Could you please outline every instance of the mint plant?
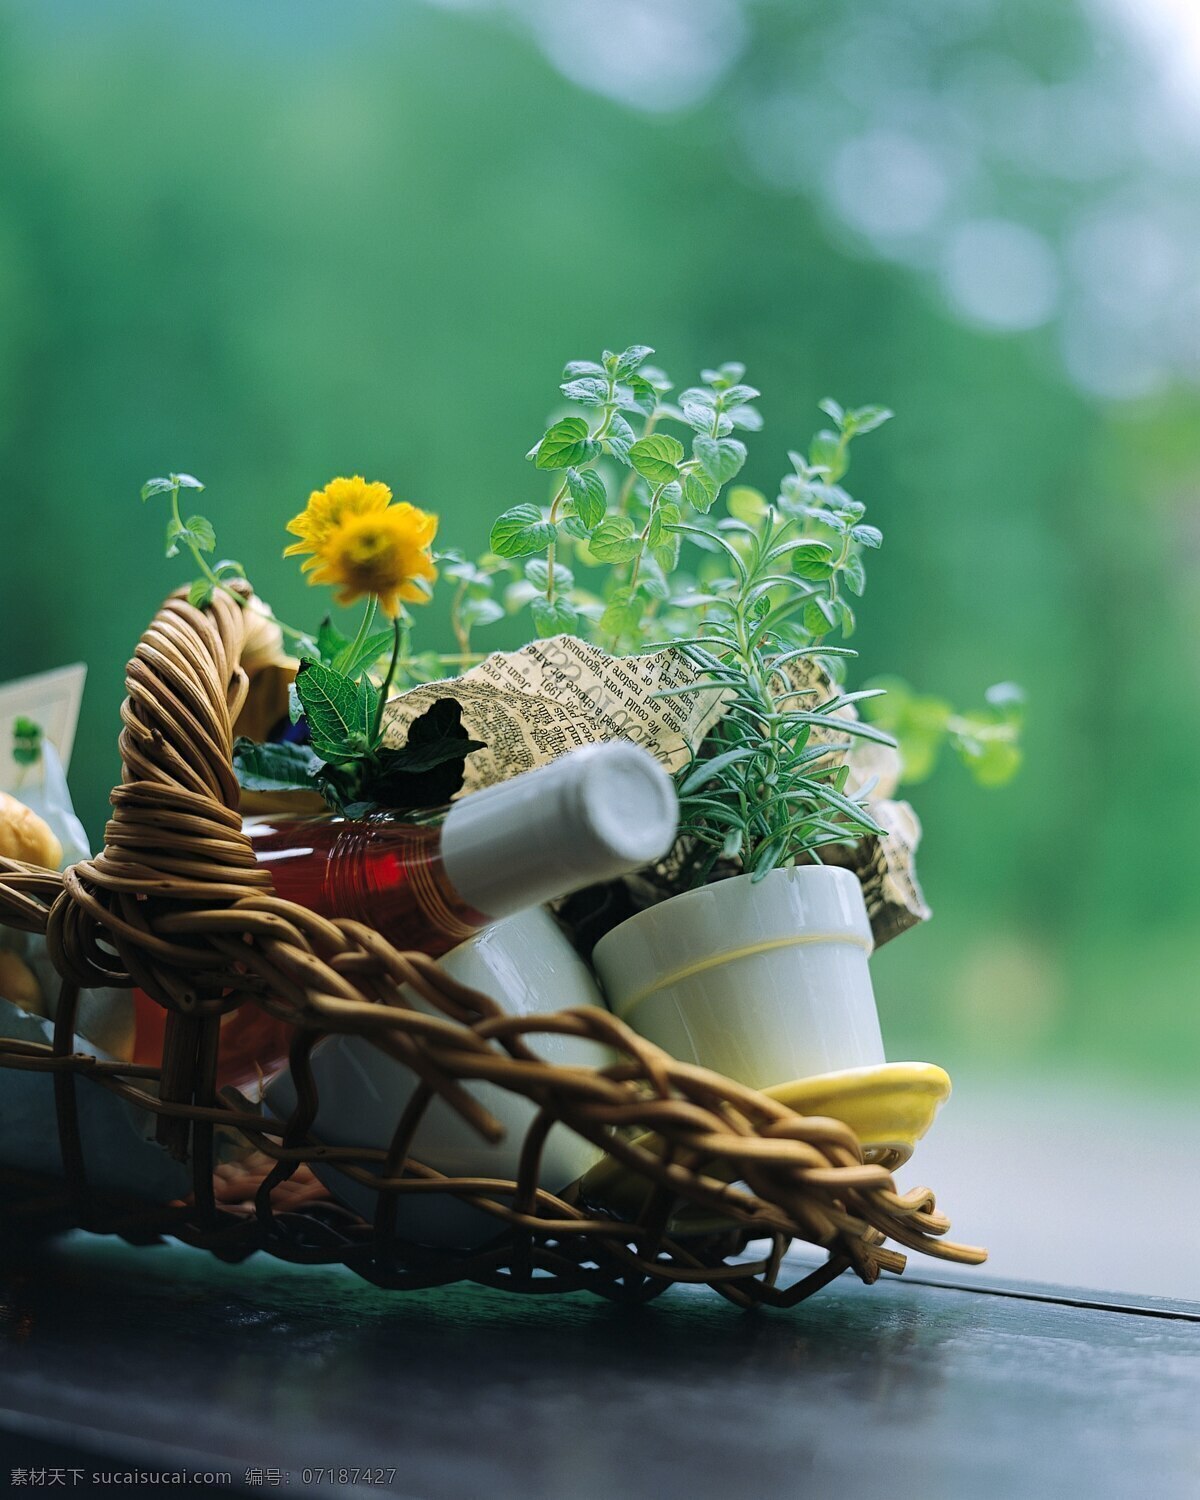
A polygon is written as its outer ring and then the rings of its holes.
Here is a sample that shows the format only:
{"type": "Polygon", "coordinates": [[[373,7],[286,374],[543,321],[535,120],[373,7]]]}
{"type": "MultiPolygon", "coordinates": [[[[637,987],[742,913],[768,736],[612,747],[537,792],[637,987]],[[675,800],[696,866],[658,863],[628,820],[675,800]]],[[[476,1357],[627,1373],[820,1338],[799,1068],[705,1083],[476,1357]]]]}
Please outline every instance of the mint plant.
{"type": "Polygon", "coordinates": [[[829,399],[820,404],[829,422],[791,462],[772,502],[754,488],[731,486],[748,458],[743,434],[760,431],[759,390],[746,383],[743,364],[724,364],[675,396],[670,378],[647,362],[654,350],[635,344],[621,353],[567,364],[559,390],[564,401],[585,411],[557,417],[526,456],[553,479],[547,504],[525,501],[506,510],[491,527],[490,552],[473,562],[453,553],[442,566],[458,587],[452,612],[458,644],[469,661],[475,627],[528,608],[535,634],[576,633],[617,652],[675,643],[728,692],[726,712],[678,783],[683,817],[683,882],[698,885],[731,865],[761,876],[781,865],[818,858],[821,847],[881,832],[867,808],[870,785],[852,789],[847,755],[857,739],[899,746],[914,780],[927,773],[942,742],[949,743],[981,784],[1001,785],[1019,765],[1020,694],[1008,684],[990,690],[984,710],[960,715],[941,700],[918,697],[897,678],[850,693],[841,688],[867,574],[866,558],[883,544],[882,533],[844,486],[854,441],[882,426],[893,414],[881,406],[846,408],[829,399]]]}

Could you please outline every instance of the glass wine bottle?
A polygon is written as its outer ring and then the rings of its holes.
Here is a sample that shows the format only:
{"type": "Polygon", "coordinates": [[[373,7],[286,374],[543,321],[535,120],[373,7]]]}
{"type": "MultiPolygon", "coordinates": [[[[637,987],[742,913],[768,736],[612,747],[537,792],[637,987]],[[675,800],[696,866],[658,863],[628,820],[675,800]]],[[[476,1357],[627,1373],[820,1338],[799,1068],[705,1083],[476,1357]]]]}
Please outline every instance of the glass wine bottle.
{"type": "MultiPolygon", "coordinates": [[[[333,817],[262,819],[245,826],[259,863],[270,871],[276,895],[323,915],[357,920],[380,932],[394,947],[440,956],[493,921],[643,867],[666,854],[675,837],[678,814],[673,783],[651,754],[625,740],[575,749],[553,762],[462,798],[437,821],[417,824],[384,819],[354,820],[333,817]]],[[[244,1086],[277,1070],[285,1062],[293,1028],[248,1003],[224,1020],[219,1051],[217,1083],[244,1086]]],[[[155,1002],[135,990],[138,1024],[135,1061],[159,1061],[164,1012],[155,1002]]]]}

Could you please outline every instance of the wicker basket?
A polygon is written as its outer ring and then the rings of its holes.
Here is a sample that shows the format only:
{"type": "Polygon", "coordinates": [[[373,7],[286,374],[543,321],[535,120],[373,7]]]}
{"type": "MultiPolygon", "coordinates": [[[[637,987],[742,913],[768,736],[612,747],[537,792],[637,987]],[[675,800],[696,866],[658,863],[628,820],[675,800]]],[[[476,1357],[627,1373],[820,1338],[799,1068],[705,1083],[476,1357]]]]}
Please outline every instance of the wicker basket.
{"type": "Polygon", "coordinates": [[[240,827],[238,784],[231,769],[232,729],[248,687],[240,664],[248,613],[220,593],[205,611],[171,598],[153,621],[129,666],[120,745],[123,767],[102,854],[58,874],[0,860],[0,923],[45,936],[62,981],[52,1044],[0,1039],[0,1066],[52,1074],[63,1170],[55,1180],[3,1174],[8,1229],[76,1226],[146,1244],[168,1235],[233,1261],[259,1250],[297,1263],[343,1263],[372,1282],[402,1291],[465,1280],[525,1294],[585,1290],[618,1300],[647,1301],[675,1282],[705,1283],[737,1305],[792,1305],[850,1267],[867,1283],[906,1262],[885,1240],[955,1261],[978,1262],[984,1253],[942,1239],[949,1226],[926,1189],[898,1194],[886,1164],[867,1163],[854,1132],[838,1121],[805,1116],[715,1073],[679,1063],[595,1007],[520,1019],[456,982],[424,955],[398,952],[361,923],[327,920],[276,898],[240,827]],[[398,1119],[389,1150],[322,1146],[309,1131],[319,1105],[308,1054],[328,1032],[359,1033],[415,1071],[422,1083],[398,1119]],[[155,1207],[91,1190],[85,1170],[79,1095],[104,1088],[156,1117],[156,1138],[191,1169],[189,1199],[155,1207]],[[425,1108],[438,1095],[488,1140],[500,1129],[465,1084],[480,1079],[528,1097],[536,1107],[516,1181],[443,1177],[408,1155],[425,1108]],[[221,1017],[241,1005],[258,1006],[298,1027],[291,1057],[298,1106],[283,1125],[234,1091],[214,1086],[221,1017]],[[541,1145],[559,1121],[646,1179],[644,1203],[636,1219],[625,1221],[537,1186],[541,1145]],[[80,988],[137,985],[168,1011],[161,1065],[141,1066],[73,1052],[80,988]],[[401,1194],[452,1193],[495,1216],[496,1236],[474,1251],[430,1250],[397,1237],[394,1212],[401,1194]],[[377,1211],[369,1224],[330,1200],[298,1201],[280,1186],[313,1161],[329,1162],[377,1191],[377,1211]],[[229,1205],[214,1190],[214,1131],[232,1131],[273,1162],[249,1203],[229,1205]],[[530,1051],[531,1033],[553,1031],[603,1041],[619,1060],[598,1069],[556,1068],[530,1051]],[[794,1237],[827,1249],[827,1263],[788,1288],[778,1284],[784,1252],[794,1237]],[[679,1205],[694,1204],[729,1227],[701,1238],[672,1238],[668,1224],[679,1205]],[[638,1132],[654,1131],[666,1147],[659,1156],[634,1143],[638,1132]],[[748,1258],[750,1242],[767,1241],[766,1253],[748,1258]],[[404,989],[435,1009],[414,1009],[404,989]]]}

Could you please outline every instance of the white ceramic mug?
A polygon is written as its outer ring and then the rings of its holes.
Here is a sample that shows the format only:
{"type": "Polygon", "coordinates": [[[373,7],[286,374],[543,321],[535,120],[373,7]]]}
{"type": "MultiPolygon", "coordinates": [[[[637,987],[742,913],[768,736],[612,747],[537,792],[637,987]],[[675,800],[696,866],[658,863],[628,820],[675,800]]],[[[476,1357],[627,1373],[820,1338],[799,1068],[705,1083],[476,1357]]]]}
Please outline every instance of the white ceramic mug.
{"type": "Polygon", "coordinates": [[[767,1088],[817,1074],[884,1063],[885,1056],[868,966],[873,940],[860,884],[854,873],[836,867],[808,866],[775,870],[756,883],[748,875],[720,881],[645,909],[607,934],[594,949],[593,963],[614,1012],[634,1029],[681,1060],[708,1067],[755,1088],[767,1088]]]}
{"type": "MultiPolygon", "coordinates": [[[[494,998],[511,1015],[528,1016],[582,1006],[604,1006],[590,971],[545,909],[532,908],[488,927],[438,961],[457,980],[494,998]]],[[[341,1034],[322,1039],[312,1050],[311,1063],[321,1105],[311,1133],[325,1144],[388,1149],[403,1110],[419,1083],[411,1070],[361,1037],[341,1034]]],[[[412,1157],[446,1175],[516,1179],[525,1132],[539,1111],[531,1100],[486,1082],[468,1082],[464,1086],[506,1129],[498,1144],[487,1143],[440,1097],[431,1101],[413,1140],[412,1157]]],[[[430,1246],[471,1248],[505,1231],[504,1221],[449,1194],[399,1194],[396,1221],[398,1235],[430,1246]]],[[[583,1175],[604,1154],[563,1125],[555,1125],[545,1139],[539,1185],[556,1193],[583,1175]]],[[[548,1063],[570,1066],[603,1066],[614,1060],[609,1048],[588,1039],[547,1033],[526,1034],[526,1045],[548,1063]]],[[[330,1193],[369,1220],[374,1216],[378,1194],[327,1164],[313,1168],[330,1193]]],[[[287,1069],[266,1086],[266,1103],[274,1115],[285,1119],[294,1109],[297,1095],[287,1069]]],[[[413,1003],[429,1013],[440,1014],[413,995],[413,1003]]]]}

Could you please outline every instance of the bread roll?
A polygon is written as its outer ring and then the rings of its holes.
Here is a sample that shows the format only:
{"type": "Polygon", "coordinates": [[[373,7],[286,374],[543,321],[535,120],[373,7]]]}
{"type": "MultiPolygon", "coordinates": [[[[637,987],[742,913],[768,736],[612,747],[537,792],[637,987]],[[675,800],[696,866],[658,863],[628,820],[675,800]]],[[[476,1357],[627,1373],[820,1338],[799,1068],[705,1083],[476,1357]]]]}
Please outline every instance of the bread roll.
{"type": "Polygon", "coordinates": [[[0,998],[10,1002],[27,1012],[38,1015],[45,1015],[46,1011],[37,977],[18,954],[9,949],[0,948],[0,998]]]}
{"type": "Polygon", "coordinates": [[[61,863],[63,851],[59,841],[45,821],[30,809],[9,794],[0,792],[0,856],[56,870],[61,863]]]}

